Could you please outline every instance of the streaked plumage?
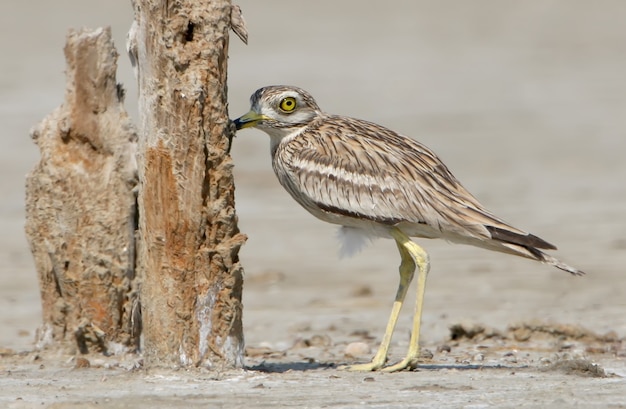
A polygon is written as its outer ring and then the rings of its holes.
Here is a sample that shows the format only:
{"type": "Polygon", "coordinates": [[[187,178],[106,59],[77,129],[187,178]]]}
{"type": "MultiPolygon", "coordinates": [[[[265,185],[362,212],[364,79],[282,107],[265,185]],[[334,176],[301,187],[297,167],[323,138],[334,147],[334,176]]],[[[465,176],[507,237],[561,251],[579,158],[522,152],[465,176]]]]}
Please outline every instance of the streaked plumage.
{"type": "Polygon", "coordinates": [[[258,90],[251,96],[251,111],[235,121],[238,129],[253,126],[266,132],[270,136],[273,168],[281,184],[302,206],[319,219],[360,231],[369,236],[394,237],[401,247],[396,231],[411,237],[439,238],[521,256],[549,264],[579,276],[581,271],[567,265],[542,251],[557,249],[553,245],[536,236],[511,226],[488,211],[466,190],[432,151],[418,142],[379,125],[367,121],[323,113],[309,93],[296,87],[270,86],[258,90]]]}

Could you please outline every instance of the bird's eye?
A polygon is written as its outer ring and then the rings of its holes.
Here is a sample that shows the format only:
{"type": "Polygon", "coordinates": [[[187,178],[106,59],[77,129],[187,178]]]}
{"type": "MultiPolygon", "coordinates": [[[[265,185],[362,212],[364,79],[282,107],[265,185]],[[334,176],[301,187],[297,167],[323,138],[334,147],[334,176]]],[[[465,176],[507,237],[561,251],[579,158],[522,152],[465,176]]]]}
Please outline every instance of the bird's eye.
{"type": "Polygon", "coordinates": [[[295,98],[291,97],[287,97],[283,99],[282,99],[279,105],[280,109],[284,111],[285,112],[289,112],[293,111],[296,107],[296,102],[295,98]]]}

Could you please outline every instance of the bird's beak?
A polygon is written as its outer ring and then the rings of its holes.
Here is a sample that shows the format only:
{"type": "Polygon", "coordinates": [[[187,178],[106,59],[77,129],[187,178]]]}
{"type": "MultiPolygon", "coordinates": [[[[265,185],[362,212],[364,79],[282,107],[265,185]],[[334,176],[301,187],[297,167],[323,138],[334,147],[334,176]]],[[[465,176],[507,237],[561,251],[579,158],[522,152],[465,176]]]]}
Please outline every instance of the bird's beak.
{"type": "Polygon", "coordinates": [[[238,130],[250,127],[254,127],[260,120],[271,119],[264,115],[258,113],[253,110],[249,111],[249,112],[233,121],[235,125],[237,130],[238,130]]]}

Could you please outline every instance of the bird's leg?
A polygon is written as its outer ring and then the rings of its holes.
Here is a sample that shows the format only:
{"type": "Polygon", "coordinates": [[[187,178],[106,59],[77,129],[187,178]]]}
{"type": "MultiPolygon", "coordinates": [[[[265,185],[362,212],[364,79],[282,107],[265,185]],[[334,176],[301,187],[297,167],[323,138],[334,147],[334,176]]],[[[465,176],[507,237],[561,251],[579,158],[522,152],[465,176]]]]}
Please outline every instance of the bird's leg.
{"type": "Polygon", "coordinates": [[[414,261],[413,268],[417,265],[418,269],[417,288],[416,302],[411,335],[409,349],[405,358],[398,363],[382,369],[386,372],[393,372],[407,369],[411,370],[416,368],[419,360],[419,341],[422,312],[426,281],[430,266],[428,253],[418,245],[410,240],[410,238],[398,229],[393,228],[391,233],[400,248],[403,259],[403,266],[405,263],[405,253],[409,254],[410,258],[414,261]]]}
{"type": "Polygon", "coordinates": [[[395,327],[409,286],[413,277],[416,265],[412,255],[405,245],[394,236],[402,259],[399,269],[400,275],[400,280],[390,317],[382,340],[378,350],[371,362],[362,364],[349,365],[341,368],[353,371],[374,371],[383,367],[386,361],[388,350],[395,327]]]}

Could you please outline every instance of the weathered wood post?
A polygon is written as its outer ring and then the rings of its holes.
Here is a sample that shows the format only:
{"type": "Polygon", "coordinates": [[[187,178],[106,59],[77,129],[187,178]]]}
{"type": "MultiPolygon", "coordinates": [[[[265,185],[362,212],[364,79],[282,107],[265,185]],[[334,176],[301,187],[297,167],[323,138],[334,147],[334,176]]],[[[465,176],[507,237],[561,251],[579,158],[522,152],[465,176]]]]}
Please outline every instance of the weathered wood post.
{"type": "Polygon", "coordinates": [[[234,191],[231,160],[228,154],[230,129],[227,107],[226,75],[231,5],[228,0],[134,0],[135,20],[129,34],[129,52],[135,61],[139,86],[139,107],[140,117],[138,155],[139,173],[139,238],[138,267],[142,280],[141,293],[145,365],[223,367],[241,366],[243,357],[242,311],[241,298],[243,272],[238,259],[238,252],[246,237],[238,232],[234,203],[234,191]]]}
{"type": "Polygon", "coordinates": [[[137,350],[139,345],[138,294],[136,289],[134,236],[136,225],[136,132],[123,107],[123,89],[116,82],[117,56],[109,29],[69,31],[65,51],[67,66],[67,83],[64,103],[32,130],[31,135],[41,152],[41,160],[26,178],[26,233],[34,258],[39,278],[43,313],[43,325],[37,333],[39,346],[54,344],[83,352],[97,351],[111,353],[137,350]]]}

